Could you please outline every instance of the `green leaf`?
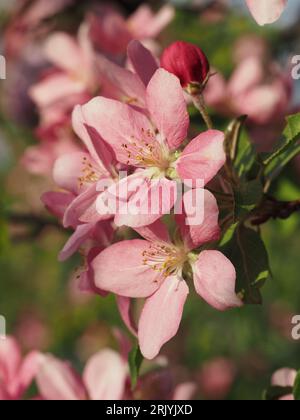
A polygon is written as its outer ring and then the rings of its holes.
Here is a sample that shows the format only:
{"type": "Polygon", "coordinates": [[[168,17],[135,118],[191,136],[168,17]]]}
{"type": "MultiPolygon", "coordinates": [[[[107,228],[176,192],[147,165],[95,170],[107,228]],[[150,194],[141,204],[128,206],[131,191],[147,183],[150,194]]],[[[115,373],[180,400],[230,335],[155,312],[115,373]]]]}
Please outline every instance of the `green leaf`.
{"type": "Polygon", "coordinates": [[[239,143],[238,144],[236,158],[234,162],[234,167],[239,178],[242,179],[248,179],[248,175],[252,170],[257,162],[257,156],[253,145],[246,132],[244,130],[241,134],[239,143]]]}
{"type": "Polygon", "coordinates": [[[7,247],[8,247],[9,241],[9,236],[7,224],[5,220],[0,216],[0,253],[2,254],[7,247]]]}
{"type": "Polygon", "coordinates": [[[285,396],[292,394],[292,388],[290,387],[286,387],[272,386],[265,391],[263,395],[263,400],[268,401],[276,401],[285,396]]]}
{"type": "Polygon", "coordinates": [[[300,146],[299,142],[300,136],[300,113],[287,117],[287,124],[283,134],[284,134],[284,140],[275,150],[275,151],[265,157],[263,161],[265,168],[264,172],[266,179],[269,183],[278,176],[287,164],[295,157],[300,153],[300,146]]]}
{"type": "Polygon", "coordinates": [[[231,227],[226,241],[222,240],[220,249],[230,260],[235,266],[237,273],[237,292],[246,303],[251,304],[262,304],[262,299],[260,289],[264,284],[270,275],[269,260],[266,248],[259,234],[255,231],[242,225],[235,225],[235,228],[231,227]]]}
{"type": "Polygon", "coordinates": [[[138,379],[140,370],[143,360],[143,356],[141,352],[138,344],[136,344],[133,348],[131,352],[129,354],[129,359],[128,357],[130,372],[132,389],[135,389],[138,379]]]}
{"type": "Polygon", "coordinates": [[[291,141],[296,138],[299,137],[300,133],[300,113],[296,113],[298,114],[291,115],[287,117],[287,125],[284,131],[284,134],[286,138],[289,141],[291,141]]]}
{"type": "Polygon", "coordinates": [[[227,157],[229,158],[231,162],[235,162],[238,147],[244,123],[246,119],[246,116],[241,116],[230,123],[226,131],[225,142],[225,149],[227,157]]]}
{"type": "Polygon", "coordinates": [[[263,188],[262,184],[260,180],[257,179],[252,181],[247,182],[243,182],[235,192],[235,216],[237,220],[240,220],[249,214],[260,202],[263,196],[263,188]]]}
{"type": "Polygon", "coordinates": [[[293,390],[293,394],[296,401],[300,401],[300,370],[297,375],[293,390]]]}
{"type": "Polygon", "coordinates": [[[246,118],[245,116],[242,116],[232,121],[228,128],[227,128],[225,140],[225,149],[227,157],[227,163],[235,174],[239,179],[247,179],[248,175],[253,168],[257,160],[257,155],[255,149],[246,132],[243,128],[246,118]]]}
{"type": "Polygon", "coordinates": [[[265,175],[266,181],[270,183],[271,182],[278,177],[283,170],[294,158],[300,154],[300,144],[295,144],[297,145],[293,145],[290,149],[286,150],[280,154],[277,158],[271,161],[266,168],[264,173],[265,175]]]}

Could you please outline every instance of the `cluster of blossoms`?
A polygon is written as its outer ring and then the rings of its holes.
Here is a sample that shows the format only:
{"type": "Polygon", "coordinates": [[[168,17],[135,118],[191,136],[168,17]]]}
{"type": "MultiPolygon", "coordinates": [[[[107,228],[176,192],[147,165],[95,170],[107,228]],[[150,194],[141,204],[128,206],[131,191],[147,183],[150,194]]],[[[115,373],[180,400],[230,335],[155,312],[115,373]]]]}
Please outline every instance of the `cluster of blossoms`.
{"type": "MultiPolygon", "coordinates": [[[[61,154],[81,150],[71,129],[71,114],[75,105],[85,103],[99,93],[113,97],[122,98],[124,94],[122,85],[110,86],[106,78],[106,69],[101,68],[100,58],[109,57],[114,62],[123,64],[126,54],[126,49],[129,42],[134,39],[138,39],[154,51],[160,47],[153,40],[172,19],[174,15],[174,9],[170,6],[165,6],[155,15],[148,6],[143,5],[126,21],[114,8],[107,6],[99,6],[87,15],[85,20],[81,25],[76,36],[61,32],[54,33],[39,45],[38,53],[43,59],[43,70],[39,76],[39,81],[29,87],[28,91],[31,99],[38,109],[39,117],[39,125],[35,132],[40,144],[28,149],[23,158],[23,163],[28,170],[35,174],[50,175],[55,161],[61,154]]],[[[8,31],[8,49],[13,41],[18,46],[14,36],[8,31]]],[[[30,48],[29,54],[33,54],[30,48]]]]}
{"type": "MultiPolygon", "coordinates": [[[[142,353],[147,359],[153,359],[159,354],[161,347],[177,333],[189,290],[188,282],[193,281],[196,292],[213,307],[220,311],[243,305],[236,293],[236,274],[234,266],[214,245],[221,237],[218,203],[209,189],[205,189],[220,172],[226,161],[223,132],[214,130],[205,109],[202,94],[211,76],[209,63],[204,53],[196,46],[182,42],[176,42],[164,51],[160,62],[151,50],[145,47],[172,18],[174,12],[167,6],[155,17],[146,6],[142,6],[127,23],[108,8],[88,17],[80,29],[76,39],[65,33],[51,35],[44,48],[46,58],[55,66],[29,91],[41,114],[38,134],[42,140],[41,145],[27,152],[23,160],[28,167],[38,172],[53,170],[53,178],[59,190],[44,194],[43,201],[48,209],[61,220],[65,228],[70,228],[75,231],[60,254],[60,259],[65,260],[79,250],[84,258],[84,265],[77,274],[80,289],[105,296],[109,293],[116,294],[122,317],[129,328],[138,338],[142,353]],[[208,130],[189,140],[189,116],[186,105],[190,99],[200,110],[208,126],[208,130]],[[126,67],[121,66],[125,48],[105,30],[104,17],[106,23],[117,25],[126,45],[128,54],[126,67]],[[136,324],[130,316],[133,299],[142,299],[146,302],[136,324]],[[179,194],[178,185],[184,186],[184,193],[179,194]]],[[[248,1],[251,11],[265,22],[272,22],[280,13],[284,2],[276,2],[275,8],[268,8],[260,2],[248,1]]],[[[261,82],[261,72],[254,65],[255,73],[251,72],[251,80],[239,96],[256,96],[265,92],[266,88],[249,93],[249,89],[261,82]]],[[[228,90],[229,95],[241,78],[238,73],[228,90]]],[[[223,98],[214,101],[220,107],[227,97],[223,98]]],[[[249,63],[242,63],[240,73],[244,74],[243,68],[249,63]]]]}
{"type": "Polygon", "coordinates": [[[87,362],[81,377],[70,364],[49,354],[44,354],[38,351],[33,351],[23,358],[20,346],[14,337],[8,337],[4,340],[0,340],[0,400],[19,400],[30,397],[32,384],[36,385],[38,392],[31,397],[34,400],[66,400],[70,401],[85,400],[161,399],[166,400],[189,400],[193,398],[197,390],[197,385],[193,382],[184,382],[176,384],[175,378],[166,361],[154,361],[147,372],[140,377],[137,385],[133,391],[130,383],[129,370],[127,359],[130,344],[125,337],[120,336],[120,353],[107,347],[91,357],[87,362]]]}
{"type": "Polygon", "coordinates": [[[94,98],[86,104],[76,106],[72,114],[73,128],[86,147],[81,151],[62,155],[54,165],[54,180],[61,191],[46,193],[42,200],[52,212],[62,218],[64,226],[74,228],[73,234],[60,254],[61,260],[65,260],[80,248],[85,257],[84,269],[79,273],[80,287],[102,295],[113,293],[117,295],[122,316],[126,319],[132,299],[147,299],[136,328],[130,323],[130,328],[138,337],[142,353],[147,359],[153,359],[159,354],[161,347],[177,333],[181,319],[184,305],[189,293],[188,281],[193,280],[196,292],[213,307],[219,310],[242,306],[242,302],[235,292],[236,272],[231,262],[211,245],[220,239],[219,212],[217,202],[211,192],[205,188],[222,168],[226,160],[223,144],[225,134],[212,128],[188,142],[189,118],[183,88],[200,91],[208,76],[209,66],[201,50],[194,46],[177,43],[164,52],[162,65],[175,73],[171,73],[158,65],[151,53],[136,40],[129,44],[128,53],[133,71],[123,69],[103,59],[101,65],[106,67],[107,78],[126,94],[126,102],[101,96],[94,98]],[[117,238],[124,227],[131,228],[135,239],[117,238]],[[172,66],[175,49],[182,57],[182,70],[172,66]],[[183,195],[178,194],[178,184],[188,187],[183,195]],[[195,212],[201,209],[201,215],[190,224],[195,212]],[[121,178],[117,175],[120,171],[127,176],[121,178]],[[167,221],[161,221],[164,215],[169,216],[167,221]],[[192,205],[196,201],[198,208],[192,205]]]}
{"type": "MultiPolygon", "coordinates": [[[[236,269],[230,260],[217,249],[223,233],[218,202],[213,193],[215,184],[223,188],[222,173],[226,160],[224,132],[214,129],[204,102],[227,116],[249,115],[249,121],[261,130],[268,128],[275,115],[285,116],[291,101],[291,87],[284,74],[273,63],[268,63],[268,79],[258,52],[240,60],[238,69],[228,83],[212,69],[203,51],[194,45],[177,41],[161,53],[154,39],[173,18],[174,9],[167,5],[155,16],[147,6],[142,6],[127,20],[110,7],[102,7],[87,16],[76,37],[63,32],[52,34],[43,45],[44,57],[49,66],[29,89],[29,94],[39,113],[39,125],[35,133],[41,143],[28,149],[23,156],[23,163],[30,172],[53,176],[55,188],[43,195],[42,200],[48,210],[73,232],[58,257],[63,262],[79,251],[84,262],[75,275],[79,290],[104,297],[111,293],[116,296],[119,312],[125,324],[138,341],[142,355],[155,363],[163,346],[175,336],[179,329],[185,304],[193,284],[196,292],[205,302],[218,311],[242,307],[243,300],[236,292],[236,269]],[[199,110],[208,129],[195,135],[191,130],[188,108],[191,103],[199,110]]],[[[20,399],[35,379],[39,392],[37,399],[49,400],[164,399],[190,399],[195,391],[195,383],[175,384],[168,371],[154,371],[141,377],[135,390],[131,389],[127,360],[129,345],[121,346],[120,354],[110,349],[103,350],[89,360],[81,378],[71,365],[49,355],[32,352],[23,361],[17,343],[10,338],[0,343],[0,399],[20,399]]],[[[246,0],[250,10],[260,24],[270,23],[279,18],[287,2],[278,0],[260,1],[246,0]]]]}

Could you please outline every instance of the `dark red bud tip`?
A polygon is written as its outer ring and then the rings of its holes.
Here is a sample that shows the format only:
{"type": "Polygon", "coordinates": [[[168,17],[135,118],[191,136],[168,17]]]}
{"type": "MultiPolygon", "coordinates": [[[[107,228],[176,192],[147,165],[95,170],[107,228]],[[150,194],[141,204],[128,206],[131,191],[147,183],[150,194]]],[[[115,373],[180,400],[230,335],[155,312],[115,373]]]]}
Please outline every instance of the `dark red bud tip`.
{"type": "Polygon", "coordinates": [[[181,85],[185,88],[192,84],[198,84],[202,85],[207,79],[209,73],[210,67],[207,57],[200,48],[193,44],[180,41],[177,41],[164,50],[161,60],[161,67],[174,74],[180,79],[181,85]]]}

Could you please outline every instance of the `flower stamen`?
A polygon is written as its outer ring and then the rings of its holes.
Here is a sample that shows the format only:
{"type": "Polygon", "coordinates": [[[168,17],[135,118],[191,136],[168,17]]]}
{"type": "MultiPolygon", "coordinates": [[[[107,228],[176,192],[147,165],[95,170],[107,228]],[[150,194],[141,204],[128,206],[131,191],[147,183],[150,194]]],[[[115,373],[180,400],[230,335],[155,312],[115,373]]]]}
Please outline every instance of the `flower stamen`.
{"type": "Polygon", "coordinates": [[[98,182],[101,179],[101,175],[97,169],[92,164],[88,159],[87,157],[84,157],[82,163],[83,167],[82,170],[82,174],[83,175],[78,178],[79,186],[81,189],[86,183],[90,184],[98,182]]]}
{"type": "Polygon", "coordinates": [[[161,274],[166,278],[173,275],[177,274],[182,268],[185,262],[186,262],[187,256],[184,250],[169,244],[158,244],[151,244],[148,249],[143,252],[143,265],[144,265],[161,274]]]}

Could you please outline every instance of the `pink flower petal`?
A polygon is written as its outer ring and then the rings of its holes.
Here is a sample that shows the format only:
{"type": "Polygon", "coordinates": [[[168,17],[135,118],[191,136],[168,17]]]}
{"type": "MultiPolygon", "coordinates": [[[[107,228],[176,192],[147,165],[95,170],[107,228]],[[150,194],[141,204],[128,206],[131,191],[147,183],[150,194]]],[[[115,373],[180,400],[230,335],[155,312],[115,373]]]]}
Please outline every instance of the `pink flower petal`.
{"type": "Polygon", "coordinates": [[[45,52],[47,59],[58,67],[64,70],[69,71],[76,74],[82,67],[82,60],[83,62],[82,52],[74,38],[66,33],[60,32],[61,33],[56,33],[49,37],[45,45],[45,52]]]}
{"type": "Polygon", "coordinates": [[[31,384],[39,370],[41,364],[43,360],[43,356],[38,351],[33,351],[27,355],[23,361],[20,368],[19,374],[17,379],[16,388],[17,393],[20,398],[23,394],[31,384]]]}
{"type": "Polygon", "coordinates": [[[168,5],[161,8],[155,16],[151,9],[148,5],[141,5],[128,21],[128,23],[135,38],[139,39],[156,38],[159,34],[173,19],[175,15],[175,10],[172,6],[168,5]]]}
{"type": "MultiPolygon", "coordinates": [[[[64,227],[77,227],[78,224],[80,224],[81,217],[87,210],[96,200],[98,195],[96,188],[96,184],[90,184],[92,185],[76,197],[68,207],[65,212],[63,220],[64,227]]],[[[84,220],[85,223],[91,222],[93,221],[88,220],[84,220]]],[[[98,216],[97,222],[100,218],[100,214],[98,216]]]]}
{"type": "Polygon", "coordinates": [[[174,393],[173,400],[178,401],[188,401],[192,400],[195,396],[197,390],[197,386],[196,383],[192,382],[187,382],[181,384],[177,386],[174,393]]]}
{"type": "Polygon", "coordinates": [[[115,219],[115,224],[118,226],[126,226],[134,228],[138,228],[150,225],[159,219],[164,215],[171,213],[171,209],[173,208],[177,198],[177,185],[175,181],[171,181],[165,178],[159,179],[145,179],[138,187],[136,193],[132,195],[126,204],[116,216],[115,219]]]}
{"type": "Polygon", "coordinates": [[[207,190],[203,190],[203,202],[195,207],[194,197],[198,190],[191,190],[184,195],[184,213],[175,217],[180,227],[182,237],[186,245],[190,250],[195,249],[208,242],[213,242],[219,240],[221,231],[219,225],[219,211],[217,202],[214,196],[207,190]],[[201,223],[187,225],[188,218],[196,218],[196,211],[202,214],[202,219],[201,223]]]}
{"type": "Polygon", "coordinates": [[[259,58],[257,57],[250,57],[245,59],[239,64],[237,68],[234,72],[232,76],[228,85],[228,93],[231,97],[235,97],[244,93],[255,87],[263,82],[264,76],[264,68],[259,58]]]}
{"type": "Polygon", "coordinates": [[[84,224],[78,226],[73,234],[67,242],[62,251],[60,252],[59,257],[59,261],[63,262],[64,261],[65,261],[73,255],[83,244],[89,237],[94,228],[94,224],[84,224]]]}
{"type": "Polygon", "coordinates": [[[283,11],[287,4],[287,0],[246,0],[248,6],[252,14],[258,23],[261,25],[269,24],[275,22],[281,15],[283,11]]]}
{"type": "Polygon", "coordinates": [[[113,63],[103,56],[99,56],[97,59],[97,66],[102,74],[102,94],[107,97],[116,99],[127,103],[145,108],[146,94],[146,89],[138,75],[113,63]]]}
{"type": "Polygon", "coordinates": [[[21,365],[21,351],[18,344],[15,339],[11,337],[8,337],[4,340],[0,339],[0,374],[1,380],[5,386],[9,387],[12,382],[16,377],[18,375],[19,369],[21,365]]]}
{"type": "Polygon", "coordinates": [[[83,142],[84,143],[92,158],[97,164],[98,169],[103,175],[107,175],[110,173],[111,167],[115,162],[115,158],[114,154],[109,145],[105,143],[98,133],[93,127],[89,127],[88,123],[85,118],[83,112],[83,108],[79,105],[74,108],[72,116],[72,123],[74,131],[83,142]]]}
{"type": "Polygon", "coordinates": [[[161,242],[168,243],[170,242],[170,238],[169,233],[167,227],[163,222],[159,220],[152,224],[148,226],[140,228],[136,228],[135,230],[145,239],[150,242],[161,242]]]}
{"type": "Polygon", "coordinates": [[[126,51],[126,47],[132,38],[129,29],[123,16],[117,11],[115,9],[111,3],[107,2],[107,4],[97,5],[97,14],[93,14],[89,16],[90,31],[90,35],[93,42],[97,47],[99,49],[107,54],[115,56],[123,55],[126,51]]]}
{"type": "Polygon", "coordinates": [[[108,293],[101,290],[96,287],[94,283],[94,276],[91,267],[91,263],[99,253],[103,251],[104,247],[99,247],[95,248],[92,248],[88,253],[86,260],[86,265],[74,272],[71,282],[77,283],[79,290],[84,293],[95,294],[99,295],[102,297],[107,297],[108,293]]]}
{"type": "Polygon", "coordinates": [[[111,350],[103,350],[90,359],[84,371],[83,380],[88,391],[90,399],[95,400],[121,400],[123,396],[128,372],[127,371],[127,366],[118,354],[111,350]]]}
{"type": "Polygon", "coordinates": [[[149,242],[142,240],[133,240],[131,241],[123,241],[113,245],[105,250],[93,261],[92,265],[95,277],[95,284],[100,289],[114,293],[120,296],[135,298],[143,298],[152,295],[159,287],[162,276],[150,268],[144,265],[144,251],[148,251],[150,246],[149,242]]]}
{"type": "Polygon", "coordinates": [[[132,299],[126,297],[118,296],[117,297],[117,303],[120,314],[122,319],[126,326],[129,330],[134,336],[137,336],[137,327],[133,319],[131,312],[131,305],[132,299]]]}
{"type": "Polygon", "coordinates": [[[75,197],[74,195],[70,193],[60,192],[47,192],[42,195],[41,200],[44,204],[48,211],[60,219],[62,219],[67,208],[71,203],[74,199],[75,197]]]}
{"type": "Polygon", "coordinates": [[[129,44],[128,49],[128,56],[132,64],[134,69],[139,77],[146,87],[147,87],[151,79],[159,67],[156,60],[150,51],[146,48],[138,41],[134,40],[129,44]]]}
{"type": "Polygon", "coordinates": [[[179,79],[175,76],[163,69],[159,69],[152,78],[147,89],[147,105],[153,120],[161,135],[166,139],[170,149],[177,149],[187,137],[189,125],[189,116],[187,111],[187,107],[182,88],[179,79]]]}
{"type": "Polygon", "coordinates": [[[137,163],[137,156],[139,148],[144,148],[146,143],[152,142],[156,142],[153,128],[149,121],[145,116],[128,105],[120,102],[102,97],[97,97],[81,108],[85,119],[89,126],[94,128],[107,143],[111,145],[117,156],[118,161],[125,164],[131,163],[134,167],[137,163]],[[126,146],[137,151],[131,153],[127,150],[126,146]]]}
{"type": "Polygon", "coordinates": [[[85,167],[84,162],[85,158],[89,163],[90,157],[88,154],[79,152],[79,153],[66,154],[57,159],[54,166],[53,171],[53,177],[55,182],[57,186],[77,195],[81,188],[80,183],[80,178],[85,175],[83,171],[85,167]]]}
{"type": "Polygon", "coordinates": [[[295,382],[297,375],[297,371],[293,369],[283,368],[285,369],[281,369],[274,373],[272,377],[272,386],[287,387],[294,387],[295,382]]]}
{"type": "Polygon", "coordinates": [[[86,391],[79,377],[69,364],[61,361],[49,355],[50,356],[44,356],[44,359],[37,374],[37,382],[40,393],[45,400],[69,401],[84,400],[86,399],[86,391]]]}
{"type": "Polygon", "coordinates": [[[238,297],[235,292],[236,280],[236,271],[232,263],[221,253],[217,251],[203,251],[199,257],[193,268],[194,274],[194,282],[197,293],[209,304],[218,310],[223,311],[235,307],[240,307],[244,304],[238,297]]]}
{"type": "Polygon", "coordinates": [[[44,108],[55,105],[67,97],[71,97],[73,95],[77,95],[81,94],[85,91],[85,87],[80,80],[73,79],[66,75],[59,73],[48,77],[32,87],[29,91],[29,94],[32,99],[40,108],[44,108]]]}
{"type": "Polygon", "coordinates": [[[183,180],[204,181],[204,186],[213,179],[224,165],[226,161],[226,157],[223,144],[224,144],[224,133],[216,130],[210,130],[201,134],[193,140],[189,144],[185,149],[177,162],[177,170],[180,177],[183,180]]]}
{"type": "Polygon", "coordinates": [[[157,292],[147,300],[143,309],[139,323],[138,332],[139,342],[142,353],[145,358],[152,360],[159,354],[161,347],[176,335],[181,321],[184,305],[188,295],[189,291],[187,284],[179,276],[167,277],[157,292]]]}

